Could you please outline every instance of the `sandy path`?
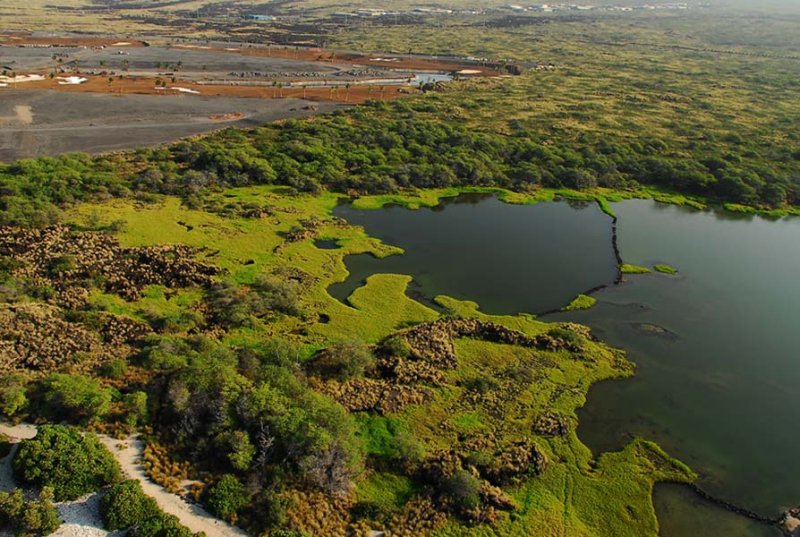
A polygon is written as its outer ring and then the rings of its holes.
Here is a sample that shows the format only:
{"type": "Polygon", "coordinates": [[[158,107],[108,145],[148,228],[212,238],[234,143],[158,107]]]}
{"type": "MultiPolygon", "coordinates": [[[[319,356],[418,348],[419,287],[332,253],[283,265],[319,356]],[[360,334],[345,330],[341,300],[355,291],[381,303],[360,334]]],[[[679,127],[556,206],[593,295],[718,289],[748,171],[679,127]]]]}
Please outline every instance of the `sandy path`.
{"type": "Polygon", "coordinates": [[[25,105],[16,105],[14,108],[14,114],[10,116],[0,116],[0,124],[12,122],[16,122],[22,125],[31,125],[33,122],[33,115],[31,106],[25,105]]]}
{"type": "MultiPolygon", "coordinates": [[[[181,523],[193,532],[203,532],[209,537],[246,537],[247,533],[214,517],[198,505],[191,504],[177,495],[170,493],[148,479],[140,462],[143,451],[143,443],[138,439],[133,437],[122,441],[103,435],[99,435],[102,442],[108,448],[118,461],[126,477],[140,482],[145,493],[154,499],[162,510],[177,517],[181,523]]],[[[28,424],[13,426],[0,422],[0,432],[18,440],[33,438],[36,433],[36,427],[28,424]]],[[[11,474],[10,461],[12,457],[8,456],[0,465],[0,490],[9,490],[14,488],[13,478],[11,474]]],[[[92,495],[71,504],[72,511],[91,509],[96,513],[97,503],[92,495]]],[[[91,536],[107,534],[104,530],[99,534],[94,524],[80,526],[83,531],[60,535],[82,535],[91,536]]],[[[86,520],[89,516],[84,513],[80,520],[86,520]]]]}

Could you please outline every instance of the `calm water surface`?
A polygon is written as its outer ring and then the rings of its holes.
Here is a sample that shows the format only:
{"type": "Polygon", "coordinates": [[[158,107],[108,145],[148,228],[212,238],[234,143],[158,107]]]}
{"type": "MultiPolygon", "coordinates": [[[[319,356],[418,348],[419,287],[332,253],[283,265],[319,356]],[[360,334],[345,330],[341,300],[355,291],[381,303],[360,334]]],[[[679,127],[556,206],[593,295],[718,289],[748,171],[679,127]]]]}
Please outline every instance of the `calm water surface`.
{"type": "MultiPolygon", "coordinates": [[[[591,326],[602,339],[626,349],[638,368],[635,378],[597,384],[590,392],[587,406],[581,411],[579,435],[596,453],[619,449],[635,435],[653,439],[703,475],[699,484],[711,494],[768,516],[776,516],[787,507],[800,504],[800,228],[800,219],[775,221],[691,210],[633,199],[617,204],[619,248],[625,262],[647,265],[664,262],[680,269],[678,277],[656,274],[626,277],[627,282],[595,293],[600,302],[592,310],[548,316],[555,320],[571,319],[591,326]]],[[[615,261],[611,245],[611,221],[593,205],[574,208],[564,202],[515,207],[492,199],[412,211],[398,208],[360,212],[344,206],[338,215],[365,227],[368,233],[407,250],[405,255],[379,260],[363,255],[346,259],[352,278],[331,290],[343,299],[372,272],[395,272],[413,275],[420,293],[428,297],[445,294],[478,302],[483,310],[494,313],[543,312],[559,308],[580,292],[615,280],[615,261]]],[[[681,487],[659,485],[654,498],[665,537],[707,535],[771,535],[775,532],[706,504],[681,487]]]]}
{"type": "Polygon", "coordinates": [[[491,313],[544,312],[561,308],[582,292],[613,281],[616,274],[616,261],[611,247],[611,219],[593,204],[571,205],[562,202],[525,206],[505,204],[493,197],[467,196],[448,200],[442,206],[411,211],[400,207],[391,207],[381,210],[358,210],[346,205],[337,208],[334,213],[353,224],[364,226],[370,235],[404,249],[405,254],[378,259],[370,255],[349,256],[345,260],[350,276],[344,283],[330,286],[331,296],[344,300],[373,273],[409,274],[414,277],[415,293],[431,299],[440,294],[476,301],[483,311],[491,313]]]}
{"type": "Polygon", "coordinates": [[[598,307],[568,317],[594,327],[600,338],[629,350],[629,357],[639,365],[636,376],[628,381],[600,383],[591,390],[587,406],[581,411],[580,437],[597,452],[618,449],[634,434],[652,438],[704,475],[700,483],[708,492],[771,517],[800,501],[800,322],[800,219],[773,221],[689,210],[642,201],[629,201],[617,205],[619,247],[626,262],[649,265],[666,261],[681,270],[678,277],[655,275],[628,277],[628,283],[598,292],[598,307]],[[653,325],[667,331],[652,330],[653,325]]]}

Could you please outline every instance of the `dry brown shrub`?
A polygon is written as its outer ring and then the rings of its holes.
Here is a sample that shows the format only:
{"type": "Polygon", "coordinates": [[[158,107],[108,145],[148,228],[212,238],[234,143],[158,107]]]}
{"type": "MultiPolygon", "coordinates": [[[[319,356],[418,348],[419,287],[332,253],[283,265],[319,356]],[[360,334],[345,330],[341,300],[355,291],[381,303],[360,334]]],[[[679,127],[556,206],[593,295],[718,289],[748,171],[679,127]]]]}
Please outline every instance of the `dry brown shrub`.
{"type": "Polygon", "coordinates": [[[142,457],[142,463],[146,473],[151,480],[161,486],[168,491],[175,494],[184,494],[183,482],[189,479],[189,475],[191,467],[188,462],[177,462],[170,459],[168,453],[167,448],[162,445],[155,443],[148,443],[145,447],[142,457]]]}

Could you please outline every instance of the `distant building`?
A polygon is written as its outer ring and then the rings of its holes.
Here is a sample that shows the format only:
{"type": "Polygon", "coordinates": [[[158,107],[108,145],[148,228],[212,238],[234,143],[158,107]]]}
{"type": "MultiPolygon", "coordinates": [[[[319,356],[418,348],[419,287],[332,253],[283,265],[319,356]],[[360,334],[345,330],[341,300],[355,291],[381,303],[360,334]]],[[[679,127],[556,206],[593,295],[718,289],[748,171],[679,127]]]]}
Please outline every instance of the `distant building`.
{"type": "Polygon", "coordinates": [[[245,18],[249,20],[262,21],[274,21],[275,17],[270,15],[254,14],[247,14],[246,13],[245,18]]]}

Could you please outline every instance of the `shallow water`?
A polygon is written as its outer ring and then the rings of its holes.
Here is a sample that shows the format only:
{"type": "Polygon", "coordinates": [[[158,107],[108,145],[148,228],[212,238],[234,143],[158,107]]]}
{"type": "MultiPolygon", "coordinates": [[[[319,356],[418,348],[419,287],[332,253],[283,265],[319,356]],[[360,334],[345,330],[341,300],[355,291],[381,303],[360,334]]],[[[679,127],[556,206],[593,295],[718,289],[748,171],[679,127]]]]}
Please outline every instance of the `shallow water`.
{"type": "MultiPolygon", "coordinates": [[[[638,368],[635,378],[597,384],[590,392],[587,405],[580,413],[579,435],[596,453],[618,449],[636,435],[652,439],[701,473],[700,487],[717,497],[771,517],[800,502],[800,426],[800,352],[800,219],[775,221],[716,212],[703,212],[636,199],[616,204],[620,253],[626,262],[645,265],[668,263],[680,269],[678,277],[659,274],[628,276],[625,283],[596,292],[599,303],[589,311],[552,314],[549,319],[570,319],[590,325],[601,339],[626,349],[638,368]]],[[[512,207],[493,199],[451,202],[437,209],[358,211],[346,206],[337,209],[338,215],[365,227],[368,233],[407,250],[405,255],[378,260],[368,256],[351,256],[346,261],[352,277],[331,291],[343,299],[367,276],[378,271],[412,274],[417,284],[416,292],[428,297],[444,294],[478,302],[483,310],[494,313],[541,312],[559,308],[581,291],[613,282],[615,261],[611,245],[611,221],[594,206],[572,207],[564,202],[512,207]]],[[[679,537],[694,535],[769,535],[771,531],[713,507],[684,491],[658,488],[655,496],[664,536],[679,537]]]]}
{"type": "Polygon", "coordinates": [[[664,483],[655,485],[654,496],[654,504],[660,524],[660,534],[665,537],[698,537],[702,536],[729,537],[747,536],[752,537],[778,537],[782,535],[779,529],[753,521],[716,506],[701,498],[686,486],[664,483]]]}
{"type": "Polygon", "coordinates": [[[703,475],[699,484],[710,493],[768,516],[777,516],[784,508],[800,503],[800,460],[798,456],[800,404],[800,237],[800,219],[774,221],[683,209],[644,201],[629,201],[615,205],[619,217],[618,242],[624,261],[639,264],[669,263],[680,269],[680,276],[648,275],[627,277],[627,283],[597,292],[598,306],[589,311],[573,313],[567,317],[592,326],[600,338],[629,350],[629,358],[638,364],[637,376],[622,382],[605,382],[593,387],[580,417],[579,436],[596,451],[619,449],[633,434],[653,439],[703,475]],[[665,328],[671,337],[642,328],[642,324],[665,328]]]}

